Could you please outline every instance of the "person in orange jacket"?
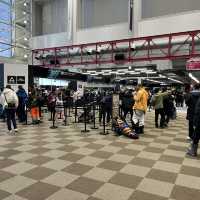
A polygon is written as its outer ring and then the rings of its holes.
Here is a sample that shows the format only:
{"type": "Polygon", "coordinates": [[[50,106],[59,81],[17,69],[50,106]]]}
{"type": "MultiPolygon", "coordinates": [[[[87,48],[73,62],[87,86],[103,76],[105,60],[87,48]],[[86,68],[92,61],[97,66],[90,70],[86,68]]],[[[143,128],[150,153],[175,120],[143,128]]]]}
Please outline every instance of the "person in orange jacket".
{"type": "Polygon", "coordinates": [[[133,128],[137,134],[141,134],[144,133],[144,117],[147,110],[148,97],[148,93],[142,85],[138,85],[136,89],[136,94],[135,92],[134,99],[135,103],[133,107],[133,117],[132,122],[133,128]]]}

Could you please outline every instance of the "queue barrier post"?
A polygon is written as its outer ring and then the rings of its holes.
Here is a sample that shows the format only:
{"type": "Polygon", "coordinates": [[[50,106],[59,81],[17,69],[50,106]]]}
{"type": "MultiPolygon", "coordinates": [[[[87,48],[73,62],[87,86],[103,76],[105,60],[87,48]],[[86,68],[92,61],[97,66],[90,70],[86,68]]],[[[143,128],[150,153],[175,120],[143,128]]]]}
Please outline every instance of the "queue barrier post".
{"type": "Polygon", "coordinates": [[[67,112],[67,106],[64,106],[64,115],[65,117],[64,122],[64,126],[68,126],[69,124],[67,122],[68,117],[67,112]]]}
{"type": "Polygon", "coordinates": [[[90,129],[98,129],[98,127],[96,127],[96,112],[94,111],[96,111],[95,107],[96,109],[95,103],[94,101],[93,106],[93,127],[90,129]]]}
{"type": "Polygon", "coordinates": [[[87,108],[85,104],[83,108],[84,110],[84,130],[81,131],[82,133],[86,133],[91,131],[87,130],[87,126],[86,115],[86,108],[87,108]]]}
{"type": "Polygon", "coordinates": [[[102,110],[103,114],[103,132],[100,132],[101,135],[108,135],[109,133],[107,129],[106,131],[106,125],[105,121],[106,115],[104,107],[102,110]]]}
{"type": "Polygon", "coordinates": [[[52,121],[53,123],[51,127],[49,128],[53,129],[57,129],[59,127],[55,126],[55,121],[56,109],[54,107],[53,113],[53,117],[52,121]]]}

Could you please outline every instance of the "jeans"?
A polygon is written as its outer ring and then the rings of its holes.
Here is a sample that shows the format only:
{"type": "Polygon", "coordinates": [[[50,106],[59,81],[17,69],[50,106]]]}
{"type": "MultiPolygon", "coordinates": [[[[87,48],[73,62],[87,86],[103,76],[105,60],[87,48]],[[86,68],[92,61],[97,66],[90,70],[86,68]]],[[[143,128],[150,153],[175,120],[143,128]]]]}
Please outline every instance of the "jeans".
{"type": "Polygon", "coordinates": [[[7,120],[7,124],[9,132],[11,129],[12,131],[11,122],[12,121],[14,129],[17,129],[16,120],[15,116],[16,110],[15,108],[8,108],[10,109],[5,109],[7,120]]]}
{"type": "Polygon", "coordinates": [[[159,114],[161,116],[160,121],[160,127],[164,127],[165,120],[165,116],[164,109],[155,109],[155,124],[157,128],[158,126],[158,122],[159,114]]]}

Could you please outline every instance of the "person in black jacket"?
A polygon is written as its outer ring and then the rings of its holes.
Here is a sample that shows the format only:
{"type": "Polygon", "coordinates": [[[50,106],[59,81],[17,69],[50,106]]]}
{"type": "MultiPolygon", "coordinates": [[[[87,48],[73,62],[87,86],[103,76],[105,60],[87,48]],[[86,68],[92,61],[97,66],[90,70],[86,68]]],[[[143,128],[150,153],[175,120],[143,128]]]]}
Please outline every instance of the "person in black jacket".
{"type": "Polygon", "coordinates": [[[186,100],[186,104],[188,108],[187,111],[187,119],[189,122],[189,138],[192,139],[193,139],[194,129],[194,117],[196,104],[198,100],[200,97],[200,84],[198,84],[194,86],[194,90],[187,95],[186,100]]]}
{"type": "Polygon", "coordinates": [[[132,95],[132,90],[127,90],[129,91],[125,92],[122,98],[122,107],[124,114],[124,119],[126,119],[127,114],[130,113],[131,117],[132,118],[130,118],[132,122],[133,113],[133,109],[132,109],[134,104],[133,93],[132,95]]]}
{"type": "Polygon", "coordinates": [[[193,125],[194,129],[193,138],[191,145],[191,146],[190,150],[189,148],[187,154],[191,156],[195,157],[197,156],[198,146],[200,138],[200,98],[199,98],[196,104],[195,109],[193,121],[193,125]]]}

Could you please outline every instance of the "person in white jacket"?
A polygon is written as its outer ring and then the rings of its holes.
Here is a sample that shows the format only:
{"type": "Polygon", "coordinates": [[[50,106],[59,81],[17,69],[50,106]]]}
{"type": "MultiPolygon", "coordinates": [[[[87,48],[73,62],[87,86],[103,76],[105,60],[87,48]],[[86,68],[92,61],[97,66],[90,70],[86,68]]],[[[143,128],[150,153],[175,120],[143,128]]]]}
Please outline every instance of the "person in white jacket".
{"type": "Polygon", "coordinates": [[[12,132],[12,127],[11,122],[13,123],[13,127],[15,132],[18,132],[17,127],[15,115],[16,115],[16,110],[18,106],[18,98],[14,90],[13,91],[10,85],[7,85],[5,89],[3,91],[1,95],[1,99],[0,102],[5,110],[7,121],[8,130],[11,134],[12,132]]]}

